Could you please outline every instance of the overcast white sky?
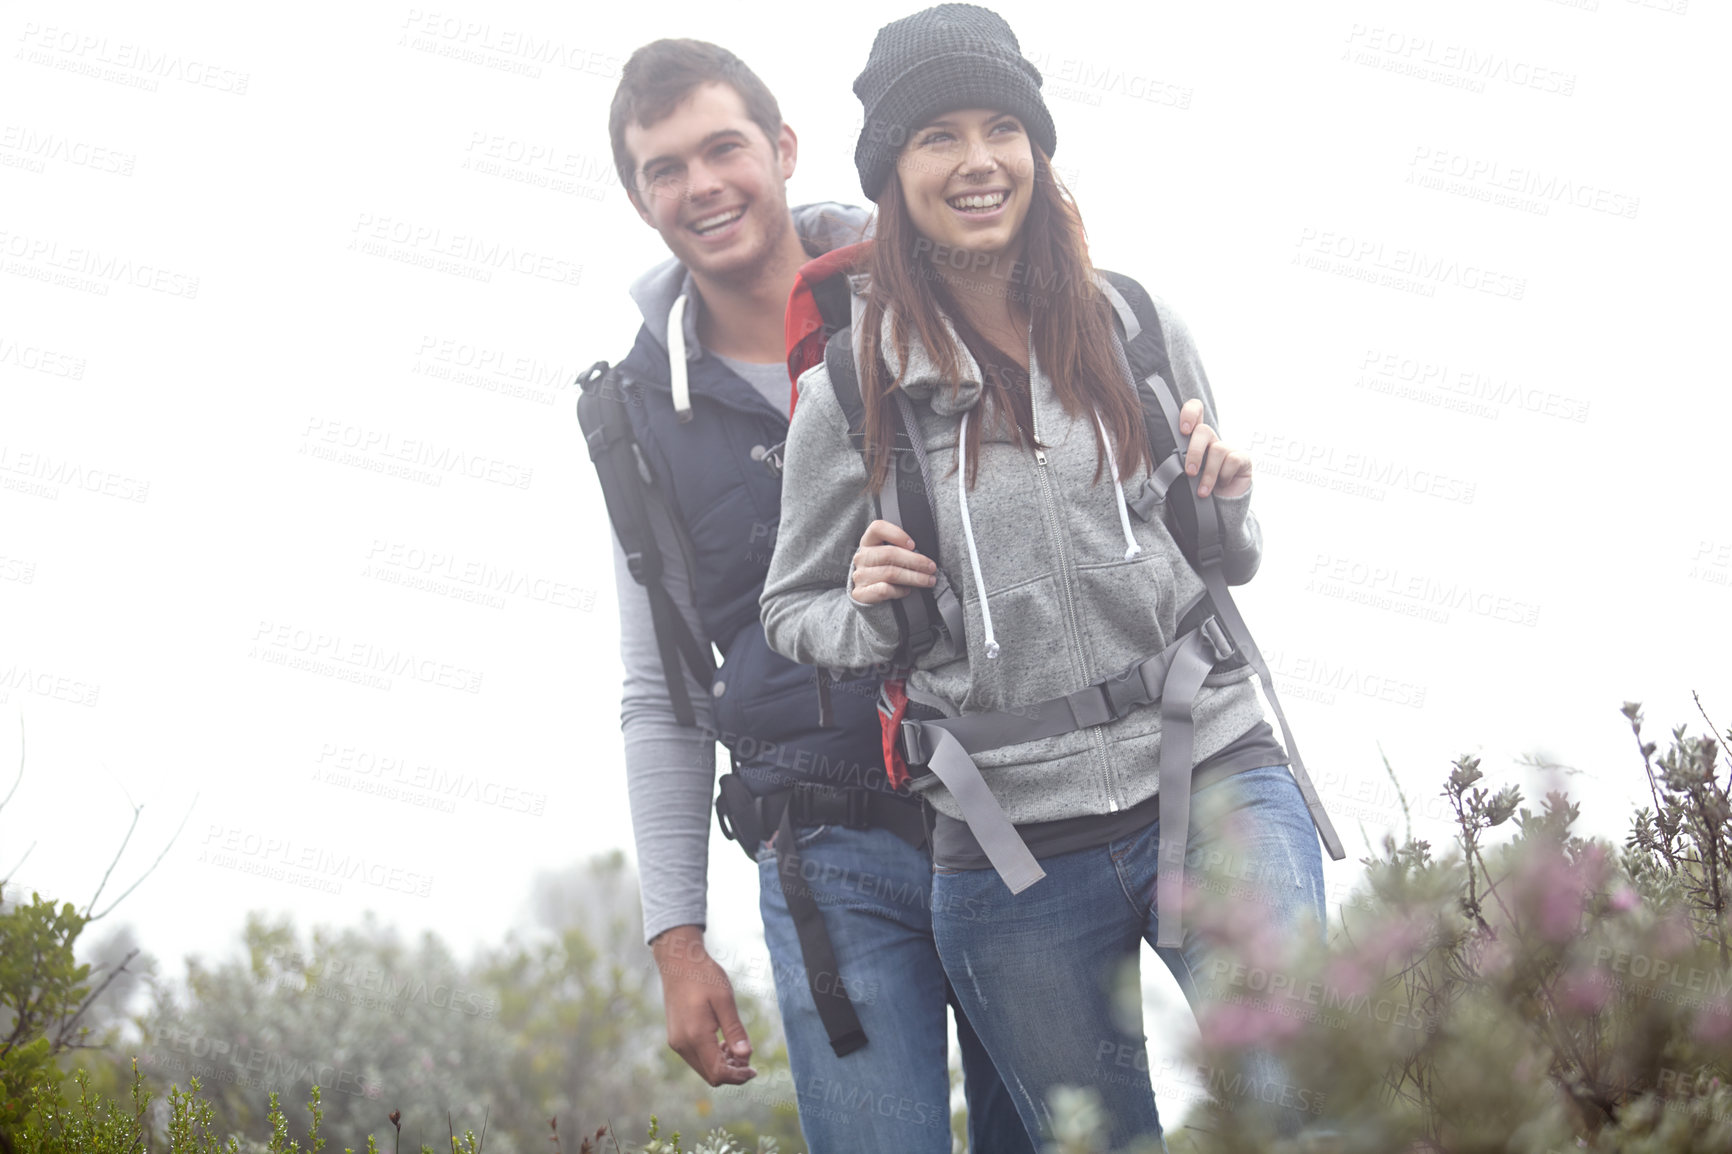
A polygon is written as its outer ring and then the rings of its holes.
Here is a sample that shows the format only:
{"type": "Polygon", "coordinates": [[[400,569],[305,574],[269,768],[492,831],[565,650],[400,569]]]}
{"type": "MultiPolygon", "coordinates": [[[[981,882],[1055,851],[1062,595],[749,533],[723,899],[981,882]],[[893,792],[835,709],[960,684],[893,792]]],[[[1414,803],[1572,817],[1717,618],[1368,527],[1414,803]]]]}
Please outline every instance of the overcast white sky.
{"type": "MultiPolygon", "coordinates": [[[[163,959],[228,951],[249,908],[342,924],[371,909],[408,930],[432,926],[461,947],[500,938],[537,872],[632,843],[618,736],[617,627],[604,512],[574,416],[576,371],[629,349],[638,320],[624,286],[663,251],[613,181],[604,120],[621,60],[645,40],[679,34],[726,43],[764,75],[801,140],[791,200],[860,199],[851,158],[860,107],[850,91],[875,29],[909,4],[310,4],[241,16],[231,6],[24,3],[5,7],[0,130],[0,767],[10,767],[21,717],[30,741],[25,781],[0,817],[0,872],[36,841],[19,879],[74,901],[88,897],[138,800],[145,816],[116,878],[133,878],[198,798],[180,843],[122,911],[163,959]],[[367,866],[332,893],[307,887],[344,856],[367,866]],[[409,667],[372,675],[336,655],[409,667]]],[[[1494,779],[1539,783],[1511,762],[1532,750],[1574,767],[1587,828],[1620,839],[1644,786],[1619,703],[1644,700],[1654,733],[1696,718],[1691,688],[1732,725],[1726,662],[1732,567],[1726,472],[1725,10],[1684,0],[1104,4],[1002,4],[1047,81],[1061,169],[1082,207],[1096,263],[1133,274],[1176,306],[1195,332],[1231,438],[1255,450],[1266,561],[1239,601],[1276,669],[1301,744],[1351,852],[1327,874],[1344,892],[1370,837],[1394,819],[1380,747],[1424,812],[1457,753],[1479,751],[1494,779]]],[[[752,867],[714,837],[711,924],[725,942],[757,933],[752,867]]]]}

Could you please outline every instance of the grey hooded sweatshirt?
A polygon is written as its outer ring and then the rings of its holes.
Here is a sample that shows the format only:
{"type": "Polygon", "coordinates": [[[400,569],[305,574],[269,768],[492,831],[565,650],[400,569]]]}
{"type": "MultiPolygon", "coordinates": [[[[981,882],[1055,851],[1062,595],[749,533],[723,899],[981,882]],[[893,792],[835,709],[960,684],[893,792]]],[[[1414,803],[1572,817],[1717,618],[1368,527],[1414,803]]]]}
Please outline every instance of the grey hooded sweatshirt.
{"type": "MultiPolygon", "coordinates": [[[[920,658],[907,680],[909,696],[950,716],[1016,709],[1074,692],[1161,650],[1175,639],[1178,617],[1204,589],[1158,515],[1144,521],[1130,508],[1107,470],[1096,484],[1096,416],[1066,414],[1039,363],[1030,364],[1035,437],[1045,454],[1017,445],[1010,425],[982,428],[977,483],[963,491],[956,461],[963,420],[979,418],[980,368],[958,341],[963,380],[954,394],[915,335],[903,379],[929,456],[938,536],[936,560],[964,601],[965,651],[944,640],[920,658]]],[[[892,606],[860,604],[849,595],[850,562],[873,515],[862,456],[849,444],[844,416],[823,365],[803,375],[785,452],[781,528],[760,605],[769,646],[797,662],[854,669],[892,660],[899,640],[892,606]]],[[[1118,813],[1156,795],[1161,731],[1160,707],[1149,705],[1107,724],[973,755],[996,801],[1015,825],[1118,813]]],[[[1209,678],[1195,702],[1194,765],[1200,765],[1264,722],[1261,703],[1247,667],[1209,678]]],[[[1206,422],[1220,432],[1213,397],[1188,331],[1163,301],[1154,300],[1181,395],[1203,400],[1206,422]]],[[[1218,499],[1227,572],[1247,580],[1260,559],[1261,536],[1246,496],[1218,499]]],[[[961,820],[961,808],[934,775],[912,782],[942,815],[961,820]]],[[[892,373],[903,367],[885,315],[881,344],[892,373]]],[[[1125,318],[1131,311],[1104,280],[1097,281],[1125,318]]],[[[1138,494],[1141,477],[1125,487],[1138,494]]]]}

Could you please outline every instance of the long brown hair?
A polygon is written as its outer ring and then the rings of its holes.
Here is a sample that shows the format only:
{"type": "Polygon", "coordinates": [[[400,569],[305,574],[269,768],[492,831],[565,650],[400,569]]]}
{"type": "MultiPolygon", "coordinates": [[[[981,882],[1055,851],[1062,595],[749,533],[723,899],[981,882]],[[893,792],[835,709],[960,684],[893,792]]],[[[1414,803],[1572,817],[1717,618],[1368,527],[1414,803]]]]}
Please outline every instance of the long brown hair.
{"type": "MultiPolygon", "coordinates": [[[[1006,288],[1031,320],[1036,353],[1066,413],[1077,419],[1097,410],[1114,444],[1120,480],[1128,481],[1149,465],[1149,450],[1139,399],[1123,380],[1113,349],[1112,306],[1095,283],[1081,217],[1042,149],[1031,142],[1034,164],[1031,205],[1023,226],[1023,260],[1006,288]]],[[[917,231],[903,199],[898,176],[891,176],[878,200],[876,232],[867,260],[870,282],[860,336],[861,387],[869,485],[875,492],[887,482],[899,419],[892,395],[900,384],[879,355],[882,316],[894,304],[891,338],[905,372],[911,337],[919,340],[954,391],[960,390],[961,367],[957,348],[942,319],[961,316],[933,257],[933,247],[917,231]]],[[[997,418],[1018,422],[1018,441],[1031,408],[1026,377],[1009,389],[986,387],[968,431],[969,486],[977,479],[981,427],[997,418]]],[[[1106,465],[1106,449],[1096,428],[1098,484],[1106,465]]]]}

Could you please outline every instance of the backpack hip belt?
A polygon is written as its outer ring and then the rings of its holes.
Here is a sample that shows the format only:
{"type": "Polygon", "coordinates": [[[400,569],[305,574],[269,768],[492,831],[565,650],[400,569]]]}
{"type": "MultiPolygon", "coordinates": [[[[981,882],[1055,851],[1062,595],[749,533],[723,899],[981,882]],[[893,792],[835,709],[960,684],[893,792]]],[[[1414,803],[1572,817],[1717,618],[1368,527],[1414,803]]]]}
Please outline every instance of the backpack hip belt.
{"type": "Polygon", "coordinates": [[[1235,648],[1217,619],[1211,615],[1161,651],[1079,691],[1019,709],[932,720],[904,719],[900,725],[904,756],[911,767],[924,766],[950,790],[977,842],[1012,893],[1018,893],[1046,875],[989,791],[972,754],[1066,733],[1117,720],[1139,708],[1159,704],[1163,718],[1159,763],[1157,908],[1160,912],[1158,946],[1180,945],[1179,913],[1188,830],[1194,736],[1193,704],[1213,666],[1234,656],[1235,648]]]}
{"type": "Polygon", "coordinates": [[[721,777],[715,807],[723,836],[738,842],[746,855],[756,861],[756,848],[778,830],[785,812],[795,829],[834,824],[851,829],[885,828],[918,850],[927,844],[919,806],[877,791],[804,782],[762,795],[753,795],[736,772],[721,777]]]}

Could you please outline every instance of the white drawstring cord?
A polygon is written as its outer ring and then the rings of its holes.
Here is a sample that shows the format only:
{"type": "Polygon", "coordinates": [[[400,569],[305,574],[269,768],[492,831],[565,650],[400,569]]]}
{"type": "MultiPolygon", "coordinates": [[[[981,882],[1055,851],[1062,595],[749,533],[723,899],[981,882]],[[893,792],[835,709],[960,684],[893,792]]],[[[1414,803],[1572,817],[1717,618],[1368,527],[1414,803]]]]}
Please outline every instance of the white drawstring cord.
{"type": "Polygon", "coordinates": [[[1094,414],[1106,454],[1109,468],[1112,472],[1117,503],[1117,512],[1127,547],[1123,559],[1128,560],[1141,552],[1141,547],[1134,539],[1122,483],[1119,478],[1113,447],[1097,409],[1094,414]]]}
{"type": "Polygon", "coordinates": [[[673,403],[679,422],[689,422],[692,418],[686,360],[686,349],[683,321],[687,298],[683,293],[676,298],[668,314],[668,344],[670,367],[670,381],[673,403]]]}

